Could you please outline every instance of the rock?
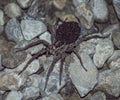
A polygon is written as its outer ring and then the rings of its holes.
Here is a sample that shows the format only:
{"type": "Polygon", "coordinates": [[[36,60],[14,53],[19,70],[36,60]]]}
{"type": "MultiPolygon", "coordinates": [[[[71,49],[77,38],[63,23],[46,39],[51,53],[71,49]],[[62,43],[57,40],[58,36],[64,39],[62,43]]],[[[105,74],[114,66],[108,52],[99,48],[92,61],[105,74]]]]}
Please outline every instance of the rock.
{"type": "Polygon", "coordinates": [[[103,92],[99,91],[95,93],[91,96],[90,100],[106,100],[106,96],[103,92]]]}
{"type": "Polygon", "coordinates": [[[112,35],[112,39],[115,46],[120,49],[120,30],[118,30],[114,31],[114,33],[112,35]]]}
{"type": "Polygon", "coordinates": [[[22,100],[23,96],[23,94],[18,91],[11,91],[11,93],[10,91],[5,99],[6,100],[22,100]]]}
{"type": "Polygon", "coordinates": [[[0,8],[0,17],[1,15],[0,20],[0,25],[4,25],[5,21],[4,23],[4,14],[2,10],[0,8]]]}
{"type": "Polygon", "coordinates": [[[112,55],[114,50],[112,41],[108,39],[104,39],[100,41],[99,42],[96,47],[96,52],[93,57],[93,60],[95,64],[97,67],[98,68],[102,68],[107,59],[112,55]]]}
{"type": "MultiPolygon", "coordinates": [[[[94,39],[90,39],[92,40],[85,41],[81,43],[80,42],[80,47],[79,52],[83,52],[87,54],[92,55],[94,54],[96,49],[95,50],[96,46],[96,43],[92,41],[97,41],[94,39]]],[[[99,40],[98,39],[98,41],[99,41],[99,40]]]]}
{"type": "Polygon", "coordinates": [[[34,98],[39,96],[40,94],[39,88],[37,87],[28,87],[24,89],[22,93],[23,93],[23,96],[25,100],[28,100],[30,98],[34,98]]]}
{"type": "Polygon", "coordinates": [[[55,94],[52,94],[47,97],[42,98],[42,100],[65,100],[60,96],[62,95],[57,94],[53,93],[55,94]]]}
{"type": "Polygon", "coordinates": [[[6,28],[5,26],[5,31],[8,39],[16,42],[17,43],[18,43],[24,39],[22,33],[20,25],[17,19],[15,18],[10,19],[7,23],[6,28]]]}
{"type": "Polygon", "coordinates": [[[98,0],[100,1],[96,0],[91,0],[90,4],[93,12],[95,21],[100,22],[104,22],[108,20],[108,10],[106,0],[98,0]]]}
{"type": "Polygon", "coordinates": [[[57,9],[62,10],[64,9],[62,8],[64,8],[67,1],[68,0],[53,0],[53,4],[57,9]]]}
{"type": "MultiPolygon", "coordinates": [[[[51,6],[49,5],[49,1],[45,1],[45,0],[33,0],[32,4],[28,10],[27,14],[30,16],[34,18],[41,18],[41,15],[42,17],[46,15],[46,6],[49,11],[50,8],[49,7],[51,6]],[[47,5],[46,5],[47,4],[47,5]]],[[[52,1],[53,1],[53,0],[52,1]]],[[[51,2],[51,1],[50,1],[51,2]]]]}
{"type": "Polygon", "coordinates": [[[113,96],[118,97],[120,94],[120,69],[115,69],[117,70],[107,70],[100,73],[99,74],[99,80],[98,84],[96,88],[99,89],[106,91],[107,93],[113,96]]]}
{"type": "Polygon", "coordinates": [[[6,15],[11,18],[17,17],[21,16],[22,12],[21,14],[21,10],[19,6],[15,3],[9,3],[9,4],[5,6],[4,10],[6,15]]]}
{"type": "Polygon", "coordinates": [[[2,34],[4,30],[4,26],[2,25],[0,25],[0,36],[2,34]]]}
{"type": "Polygon", "coordinates": [[[11,50],[3,55],[2,58],[2,65],[6,67],[7,68],[11,68],[9,69],[15,68],[24,61],[27,55],[25,52],[15,52],[15,50],[11,49],[13,50],[11,50]]]}
{"type": "Polygon", "coordinates": [[[79,54],[81,55],[82,62],[84,66],[87,70],[87,71],[84,70],[80,63],[79,59],[74,55],[73,56],[74,62],[71,62],[70,65],[69,70],[70,76],[72,81],[79,93],[81,97],[85,96],[87,93],[93,89],[97,82],[97,76],[98,72],[94,64],[91,59],[87,54],[83,53],[79,54]]]}
{"type": "Polygon", "coordinates": [[[87,0],[73,0],[73,3],[76,8],[80,3],[86,2],[85,1],[87,0]]]}
{"type": "Polygon", "coordinates": [[[0,54],[4,54],[9,52],[11,48],[15,45],[13,42],[9,42],[5,39],[6,38],[1,35],[0,38],[0,54]]]}
{"type": "Polygon", "coordinates": [[[64,22],[64,21],[67,22],[75,22],[79,23],[78,20],[75,16],[76,15],[70,14],[63,14],[65,15],[61,15],[57,16],[64,22]]]}
{"type": "Polygon", "coordinates": [[[117,14],[117,15],[120,20],[120,1],[118,0],[113,0],[113,5],[117,14]]]}
{"type": "Polygon", "coordinates": [[[116,31],[120,30],[120,25],[118,24],[113,24],[111,25],[107,26],[109,27],[104,28],[104,30],[102,32],[103,35],[105,36],[114,34],[116,31]]]}
{"type": "Polygon", "coordinates": [[[93,17],[93,13],[91,11],[89,6],[85,3],[81,3],[80,5],[76,7],[76,15],[79,19],[81,23],[85,28],[90,29],[93,25],[94,20],[93,17]]]}
{"type": "Polygon", "coordinates": [[[39,36],[40,40],[44,40],[51,44],[52,43],[51,38],[51,34],[47,31],[39,36]]]}
{"type": "Polygon", "coordinates": [[[17,0],[17,2],[20,6],[20,7],[24,9],[24,8],[28,8],[31,4],[33,0],[17,0]]]}
{"type": "Polygon", "coordinates": [[[107,63],[110,69],[115,70],[115,69],[119,69],[120,67],[120,50],[115,50],[112,56],[108,59],[107,63]]]}
{"type": "Polygon", "coordinates": [[[7,73],[9,72],[4,72],[0,74],[0,89],[4,91],[9,90],[18,90],[21,86],[25,85],[27,79],[27,75],[25,74],[18,75],[18,73],[13,72],[7,73]]]}
{"type": "Polygon", "coordinates": [[[47,28],[43,22],[35,20],[22,20],[21,23],[21,27],[23,34],[23,35],[26,40],[30,40],[43,33],[47,30],[47,28]]]}
{"type": "Polygon", "coordinates": [[[0,6],[4,6],[10,3],[15,2],[17,1],[15,0],[3,0],[5,1],[1,0],[0,1],[0,6]]]}

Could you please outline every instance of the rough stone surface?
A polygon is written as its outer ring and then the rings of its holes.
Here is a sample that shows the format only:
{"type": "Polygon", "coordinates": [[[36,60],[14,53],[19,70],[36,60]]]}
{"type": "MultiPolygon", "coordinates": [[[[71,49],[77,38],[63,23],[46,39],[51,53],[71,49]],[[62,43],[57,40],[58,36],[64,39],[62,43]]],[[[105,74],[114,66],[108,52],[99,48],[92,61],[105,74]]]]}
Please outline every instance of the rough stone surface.
{"type": "Polygon", "coordinates": [[[99,68],[103,67],[103,65],[108,58],[112,55],[114,50],[112,41],[108,39],[103,39],[101,42],[100,40],[96,47],[96,52],[93,57],[93,60],[96,66],[99,68]]]}
{"type": "Polygon", "coordinates": [[[14,72],[8,73],[9,72],[4,72],[0,74],[0,89],[3,90],[18,90],[21,86],[25,85],[27,79],[27,75],[23,74],[22,75],[18,75],[18,74],[14,72]]]}
{"type": "Polygon", "coordinates": [[[8,17],[12,18],[21,16],[21,10],[19,6],[15,3],[8,3],[10,4],[6,5],[4,9],[5,13],[5,15],[6,13],[8,17]]]}
{"type": "Polygon", "coordinates": [[[112,56],[108,59],[107,63],[108,63],[109,68],[113,70],[118,69],[120,68],[120,50],[115,50],[112,56]]]}
{"type": "Polygon", "coordinates": [[[7,96],[5,99],[6,100],[22,100],[23,94],[17,91],[11,91],[7,96]]]}
{"type": "Polygon", "coordinates": [[[117,15],[120,20],[120,1],[118,0],[113,0],[113,5],[117,14],[117,15]]]}
{"type": "Polygon", "coordinates": [[[102,33],[104,36],[115,34],[114,33],[120,29],[120,25],[118,24],[114,24],[112,25],[107,26],[109,27],[104,28],[104,31],[103,29],[102,33]]]}
{"type": "Polygon", "coordinates": [[[51,35],[48,31],[46,32],[42,34],[41,34],[39,38],[42,40],[44,40],[51,44],[51,35]]]}
{"type": "Polygon", "coordinates": [[[78,59],[74,54],[73,58],[74,56],[74,62],[71,62],[70,65],[69,70],[70,76],[72,80],[73,84],[74,84],[78,91],[81,96],[81,97],[85,96],[88,92],[92,90],[97,82],[97,76],[98,72],[90,57],[86,54],[84,53],[79,54],[81,55],[81,57],[84,67],[88,70],[86,71],[84,70],[81,65],[79,60],[78,59]]]}
{"type": "Polygon", "coordinates": [[[4,54],[9,52],[11,48],[15,45],[13,42],[9,42],[5,39],[6,38],[1,35],[0,38],[0,54],[4,54]]]}
{"type": "Polygon", "coordinates": [[[94,20],[93,17],[93,13],[91,11],[89,6],[85,3],[81,3],[80,5],[76,7],[76,15],[79,19],[81,23],[85,28],[90,29],[93,25],[94,20]]]}
{"type": "Polygon", "coordinates": [[[4,30],[4,26],[2,25],[0,25],[0,34],[2,34],[4,30]]]}
{"type": "Polygon", "coordinates": [[[40,21],[34,20],[22,20],[21,23],[21,30],[22,28],[23,35],[26,40],[30,40],[43,33],[47,30],[47,29],[44,23],[40,21]]]}
{"type": "Polygon", "coordinates": [[[28,8],[31,4],[33,0],[17,0],[17,2],[20,6],[22,8],[28,8]]]}
{"type": "Polygon", "coordinates": [[[73,3],[76,7],[81,3],[85,2],[87,0],[73,0],[73,3]]]}
{"type": "Polygon", "coordinates": [[[58,94],[52,94],[47,97],[45,97],[41,100],[65,100],[58,94]]]}
{"type": "Polygon", "coordinates": [[[39,96],[40,94],[39,95],[40,92],[38,87],[26,87],[24,91],[23,92],[23,96],[25,100],[26,98],[26,100],[30,98],[34,98],[39,96]]]}
{"type": "Polygon", "coordinates": [[[12,49],[7,53],[5,53],[2,57],[2,65],[6,67],[7,68],[11,68],[9,69],[13,68],[17,67],[17,66],[23,62],[24,62],[25,59],[27,55],[25,52],[15,52],[14,48],[12,51],[12,49]]]}
{"type": "Polygon", "coordinates": [[[53,4],[57,9],[62,10],[65,6],[67,0],[53,0],[53,4]]]}
{"type": "Polygon", "coordinates": [[[106,96],[103,92],[99,91],[95,93],[91,96],[90,100],[106,100],[106,96]]]}
{"type": "Polygon", "coordinates": [[[5,31],[8,39],[14,41],[18,43],[19,42],[23,40],[23,35],[22,34],[20,25],[17,19],[15,18],[10,19],[7,23],[6,28],[5,26],[5,31]]]}
{"type": "Polygon", "coordinates": [[[99,77],[98,86],[95,88],[99,88],[106,91],[107,93],[112,95],[116,97],[118,97],[120,94],[120,69],[115,69],[117,70],[110,70],[104,71],[100,73],[99,72],[99,77]]]}
{"type": "Polygon", "coordinates": [[[120,49],[120,30],[116,30],[112,35],[112,39],[115,46],[120,49]]]}
{"type": "Polygon", "coordinates": [[[108,10],[107,5],[105,0],[98,0],[100,1],[96,0],[91,0],[90,4],[91,3],[92,10],[94,15],[94,19],[99,22],[105,22],[108,18],[108,10]]]}
{"type": "Polygon", "coordinates": [[[0,25],[4,25],[5,21],[4,23],[4,14],[2,10],[0,8],[0,25]]]}

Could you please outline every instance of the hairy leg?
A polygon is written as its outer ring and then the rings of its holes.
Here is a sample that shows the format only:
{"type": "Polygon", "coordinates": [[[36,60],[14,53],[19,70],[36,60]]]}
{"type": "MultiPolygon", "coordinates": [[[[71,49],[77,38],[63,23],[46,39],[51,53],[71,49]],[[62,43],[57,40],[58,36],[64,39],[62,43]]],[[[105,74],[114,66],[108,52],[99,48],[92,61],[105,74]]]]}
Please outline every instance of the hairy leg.
{"type": "Polygon", "coordinates": [[[60,68],[59,77],[59,85],[61,85],[62,75],[63,69],[63,65],[65,60],[65,56],[62,60],[61,58],[60,64],[60,68]]]}
{"type": "Polygon", "coordinates": [[[81,65],[86,72],[87,70],[84,66],[82,62],[81,57],[78,52],[74,50],[75,51],[73,51],[75,55],[76,55],[79,60],[81,64],[81,65]]]}
{"type": "Polygon", "coordinates": [[[48,83],[49,77],[51,73],[52,72],[54,67],[56,63],[61,57],[62,56],[56,56],[58,57],[54,57],[52,62],[49,68],[47,73],[45,85],[44,90],[46,89],[48,83]]]}
{"type": "Polygon", "coordinates": [[[41,44],[42,44],[47,47],[50,48],[50,45],[47,41],[43,40],[37,40],[39,41],[34,41],[36,42],[31,43],[26,46],[22,48],[19,48],[15,51],[17,52],[21,51],[26,50],[31,47],[41,44]]]}
{"type": "Polygon", "coordinates": [[[43,55],[47,52],[46,48],[41,49],[38,53],[37,53],[33,56],[32,57],[27,63],[25,66],[19,73],[20,74],[25,70],[32,61],[43,55]]]}

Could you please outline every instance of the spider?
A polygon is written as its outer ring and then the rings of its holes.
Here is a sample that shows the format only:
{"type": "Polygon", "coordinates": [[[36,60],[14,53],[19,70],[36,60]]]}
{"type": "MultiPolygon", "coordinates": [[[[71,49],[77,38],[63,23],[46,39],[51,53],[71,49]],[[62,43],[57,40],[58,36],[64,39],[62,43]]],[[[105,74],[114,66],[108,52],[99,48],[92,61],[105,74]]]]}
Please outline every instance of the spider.
{"type": "Polygon", "coordinates": [[[37,45],[42,44],[46,47],[40,50],[40,51],[33,55],[32,56],[32,57],[27,63],[25,66],[19,73],[20,75],[23,72],[32,61],[43,55],[53,55],[53,60],[49,68],[47,73],[45,85],[44,90],[46,89],[50,75],[53,70],[54,67],[56,63],[60,60],[60,64],[59,81],[59,85],[61,85],[61,84],[63,65],[65,61],[65,58],[72,53],[74,53],[77,57],[79,60],[81,64],[83,69],[86,71],[88,70],[83,66],[80,55],[78,53],[75,48],[82,42],[87,40],[90,39],[98,37],[101,38],[101,37],[103,38],[102,36],[96,35],[88,35],[82,36],[81,32],[81,29],[79,23],[75,22],[71,22],[73,21],[69,22],[64,22],[60,25],[58,27],[56,30],[56,31],[54,35],[51,31],[51,34],[55,40],[52,44],[49,44],[47,41],[43,40],[39,40],[30,44],[29,44],[23,48],[19,48],[17,51],[17,52],[20,51],[25,50],[29,48],[37,45]],[[82,37],[80,38],[81,35],[82,37]]]}

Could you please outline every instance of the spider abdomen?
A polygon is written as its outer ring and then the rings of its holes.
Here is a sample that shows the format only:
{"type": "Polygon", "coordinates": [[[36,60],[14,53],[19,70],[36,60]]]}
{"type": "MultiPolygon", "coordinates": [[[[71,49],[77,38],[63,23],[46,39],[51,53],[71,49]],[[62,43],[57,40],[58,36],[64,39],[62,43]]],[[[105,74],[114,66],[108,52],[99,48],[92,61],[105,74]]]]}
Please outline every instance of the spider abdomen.
{"type": "Polygon", "coordinates": [[[72,43],[76,41],[80,35],[80,32],[81,30],[77,22],[62,22],[64,23],[60,25],[56,31],[56,38],[55,36],[56,40],[57,41],[61,41],[59,42],[64,43],[68,44],[72,43]]]}

